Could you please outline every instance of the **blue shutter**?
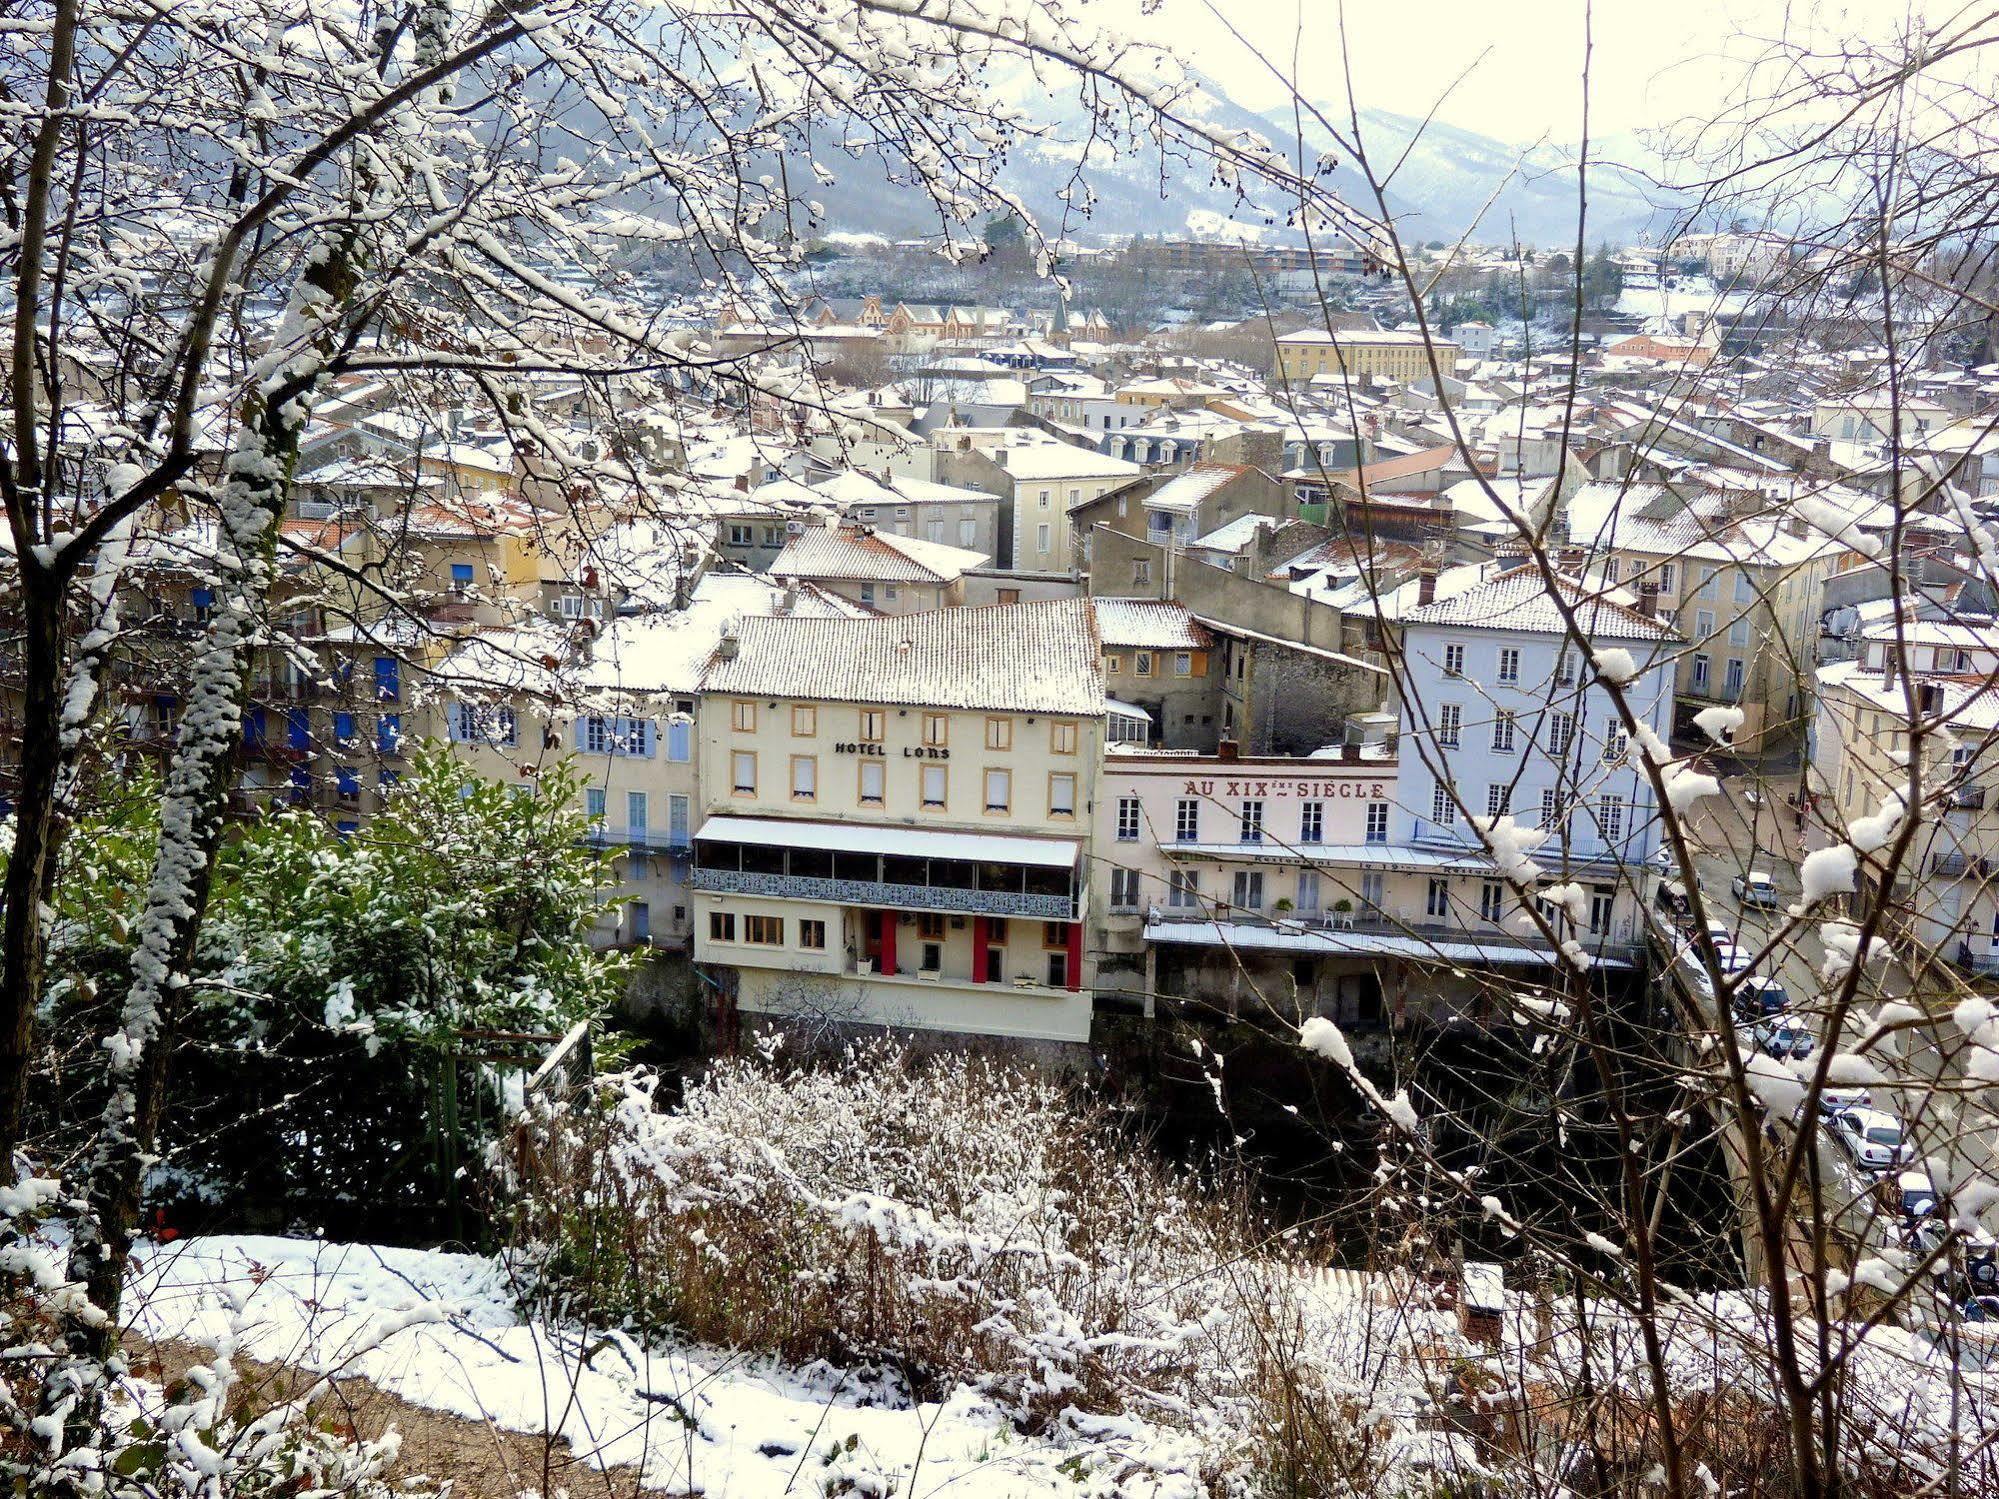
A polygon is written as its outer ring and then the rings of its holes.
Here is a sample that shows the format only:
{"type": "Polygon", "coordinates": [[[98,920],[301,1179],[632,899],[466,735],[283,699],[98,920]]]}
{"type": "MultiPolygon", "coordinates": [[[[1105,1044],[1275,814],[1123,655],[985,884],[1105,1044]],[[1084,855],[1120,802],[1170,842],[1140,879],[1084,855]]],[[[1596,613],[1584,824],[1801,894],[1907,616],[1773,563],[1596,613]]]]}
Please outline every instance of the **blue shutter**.
{"type": "Polygon", "coordinates": [[[468,563],[451,563],[450,568],[450,575],[453,585],[458,586],[470,585],[473,581],[474,571],[473,566],[468,563]]]}
{"type": "Polygon", "coordinates": [[[399,662],[393,657],[374,657],[373,668],[377,701],[399,701],[399,662]]]}
{"type": "Polygon", "coordinates": [[[359,794],[360,788],[359,772],[355,767],[336,767],[336,786],[340,794],[346,796],[354,796],[359,794]]]}
{"type": "Polygon", "coordinates": [[[685,721],[673,720],[668,723],[667,742],[667,759],[676,762],[687,762],[691,757],[691,725],[685,721]]]}
{"type": "Polygon", "coordinates": [[[634,738],[633,745],[633,753],[641,757],[650,758],[654,755],[655,751],[653,722],[645,717],[633,721],[634,738]]]}
{"type": "Polygon", "coordinates": [[[399,752],[400,738],[400,719],[398,714],[385,713],[378,717],[377,724],[376,745],[379,754],[395,754],[399,752]]]}
{"type": "Polygon", "coordinates": [[[355,721],[353,713],[343,711],[334,713],[334,737],[337,745],[351,744],[355,737],[355,721]]]}
{"type": "Polygon", "coordinates": [[[289,774],[290,800],[294,805],[302,805],[308,803],[312,784],[312,777],[310,771],[304,767],[294,767],[289,774]]]}
{"type": "Polygon", "coordinates": [[[243,738],[246,746],[255,749],[264,747],[267,742],[268,728],[267,712],[263,707],[254,708],[246,715],[243,725],[243,738]]]}
{"type": "Polygon", "coordinates": [[[287,740],[289,748],[302,753],[310,750],[310,732],[308,711],[303,708],[294,708],[287,711],[287,740]]]}

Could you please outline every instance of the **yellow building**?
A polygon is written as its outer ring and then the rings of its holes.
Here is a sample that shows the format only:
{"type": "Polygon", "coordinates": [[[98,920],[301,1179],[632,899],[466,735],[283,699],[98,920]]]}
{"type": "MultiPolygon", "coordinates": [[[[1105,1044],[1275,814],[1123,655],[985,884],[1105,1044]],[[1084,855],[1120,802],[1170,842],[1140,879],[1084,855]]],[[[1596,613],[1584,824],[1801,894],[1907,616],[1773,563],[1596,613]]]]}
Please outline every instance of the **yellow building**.
{"type": "Polygon", "coordinates": [[[705,815],[695,836],[696,961],[732,969],[740,1009],[798,1020],[828,1020],[1064,1042],[1087,1042],[1091,1015],[1083,943],[1090,819],[1102,749],[1104,697],[1097,632],[1086,598],[855,620],[747,618],[722,644],[703,681],[697,716],[699,779],[705,815]]]}
{"type": "Polygon", "coordinates": [[[1283,335],[1276,340],[1277,372],[1285,382],[1304,383],[1316,377],[1373,376],[1407,382],[1429,378],[1432,373],[1430,350],[1434,350],[1436,369],[1447,376],[1454,374],[1460,353],[1458,345],[1438,338],[1427,341],[1417,332],[1340,330],[1330,333],[1321,327],[1283,335]]]}

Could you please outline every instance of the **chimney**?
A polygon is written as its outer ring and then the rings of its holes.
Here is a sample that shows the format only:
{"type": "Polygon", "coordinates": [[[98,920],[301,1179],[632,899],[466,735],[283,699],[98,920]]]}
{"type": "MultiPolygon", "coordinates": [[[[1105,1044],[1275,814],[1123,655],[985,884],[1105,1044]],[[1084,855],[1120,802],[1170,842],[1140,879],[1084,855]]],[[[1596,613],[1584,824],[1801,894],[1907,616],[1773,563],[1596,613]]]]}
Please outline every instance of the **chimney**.
{"type": "Polygon", "coordinates": [[[1218,742],[1217,753],[1218,759],[1226,763],[1232,763],[1238,761],[1240,750],[1239,742],[1233,739],[1224,738],[1218,742]]]}
{"type": "Polygon", "coordinates": [[[718,644],[716,654],[718,659],[726,661],[734,661],[738,656],[740,644],[739,636],[735,625],[732,623],[724,629],[718,644]]]}
{"type": "Polygon", "coordinates": [[[1418,586],[1417,607],[1428,606],[1435,601],[1438,575],[1435,567],[1426,563],[1417,576],[1418,586]]]}
{"type": "Polygon", "coordinates": [[[1361,758],[1361,745],[1353,743],[1346,743],[1341,746],[1341,760],[1348,763],[1358,762],[1361,758]]]}
{"type": "Polygon", "coordinates": [[[746,471],[735,476],[734,483],[734,489],[739,492],[747,493],[749,488],[749,475],[746,471]]]}
{"type": "Polygon", "coordinates": [[[1634,602],[1632,606],[1635,612],[1644,617],[1650,618],[1654,615],[1658,597],[1657,589],[1649,587],[1642,587],[1636,591],[1634,602]]]}

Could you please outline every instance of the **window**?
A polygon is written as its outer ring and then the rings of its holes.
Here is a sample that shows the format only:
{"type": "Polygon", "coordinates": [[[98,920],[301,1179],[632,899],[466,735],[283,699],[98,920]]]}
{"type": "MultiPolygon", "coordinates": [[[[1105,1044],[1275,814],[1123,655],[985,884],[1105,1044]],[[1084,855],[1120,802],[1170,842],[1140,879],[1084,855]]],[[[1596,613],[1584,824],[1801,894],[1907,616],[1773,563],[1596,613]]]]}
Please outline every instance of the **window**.
{"type": "Polygon", "coordinates": [[[1549,744],[1551,753],[1558,757],[1567,755],[1573,741],[1575,722],[1573,714],[1556,712],[1550,715],[1549,726],[1549,744]]]}
{"type": "Polygon", "coordinates": [[[1656,571],[1656,580],[1659,590],[1663,594],[1670,594],[1673,590],[1675,575],[1674,566],[1670,561],[1659,565],[1656,571]]]}
{"type": "Polygon", "coordinates": [[[947,804],[948,774],[946,765],[926,765],[921,768],[921,804],[925,810],[944,810],[947,804]]]}
{"type": "Polygon", "coordinates": [[[791,800],[811,802],[816,799],[816,773],[817,761],[815,756],[793,756],[790,761],[791,771],[791,800]]]}
{"type": "Polygon", "coordinates": [[[927,941],[921,944],[919,966],[921,972],[936,973],[941,972],[942,943],[934,941],[927,941]]]}
{"type": "Polygon", "coordinates": [[[1200,804],[1198,798],[1180,798],[1176,805],[1175,840],[1181,843],[1198,842],[1200,804]]]}
{"type": "Polygon", "coordinates": [[[1613,556],[1605,560],[1603,567],[1603,577],[1607,582],[1614,583],[1619,582],[1621,569],[1620,560],[1613,556]]]}
{"type": "Polygon", "coordinates": [[[1246,844],[1263,842],[1263,818],[1265,803],[1259,799],[1250,799],[1242,802],[1239,817],[1239,841],[1246,844]]]}
{"type": "Polygon", "coordinates": [[[1044,555],[1051,550],[1052,536],[1051,527],[1045,523],[1037,526],[1037,550],[1044,555]]]}
{"type": "Polygon", "coordinates": [[[1498,681],[1502,683],[1515,683],[1519,682],[1520,666],[1520,651],[1515,648],[1506,648],[1499,651],[1498,681]]]}
{"type": "Polygon", "coordinates": [[[585,791],[585,805],[586,819],[593,830],[601,831],[607,817],[607,791],[601,787],[587,787],[585,791]]]}
{"type": "Polygon", "coordinates": [[[1110,905],[1113,910],[1136,910],[1140,903],[1140,883],[1138,870],[1115,866],[1111,871],[1110,892],[1110,905]]]}
{"type": "Polygon", "coordinates": [[[1051,724],[1051,752],[1056,754],[1071,755],[1077,751],[1077,724],[1072,721],[1057,721],[1051,724]]]}
{"type": "Polygon", "coordinates": [[[783,945],[783,918],[770,915],[747,914],[744,919],[744,941],[749,944],[773,946],[783,945]]]}
{"type": "Polygon", "coordinates": [[[858,714],[858,738],[863,742],[879,743],[883,741],[885,725],[885,713],[881,710],[864,710],[858,714]]]}
{"type": "Polygon", "coordinates": [[[1298,874],[1296,908],[1301,912],[1318,912],[1321,908],[1321,876],[1317,870],[1303,870],[1298,874]]]}
{"type": "Polygon", "coordinates": [[[993,768],[986,771],[984,781],[984,810],[988,813],[1005,813],[1010,811],[1011,797],[1011,785],[1010,770],[993,768]]]}
{"type": "Polygon", "coordinates": [[[1479,909],[1481,920],[1490,923],[1497,923],[1502,919],[1504,891],[1502,884],[1496,881],[1486,881],[1481,883],[1479,909]]]}
{"type": "Polygon", "coordinates": [[[1360,895],[1363,912],[1379,915],[1385,902],[1385,876],[1381,870],[1365,870],[1361,874],[1360,895]]]}
{"type": "Polygon", "coordinates": [[[1462,677],[1464,669],[1465,647],[1461,644],[1448,644],[1444,647],[1443,668],[1444,675],[1451,677],[1462,677]]]}
{"type": "Polygon", "coordinates": [[[1543,788],[1540,793],[1540,813],[1539,828],[1553,832],[1557,821],[1558,805],[1558,797],[1555,788],[1543,788]]]}
{"type": "Polygon", "coordinates": [[[1731,645],[1743,647],[1748,645],[1750,634],[1750,622],[1745,615],[1733,621],[1729,629],[1729,641],[1731,645]]]}
{"type": "Polygon", "coordinates": [[[400,753],[401,732],[399,714],[385,713],[378,716],[376,727],[376,741],[378,754],[395,755],[400,753]]]}
{"type": "Polygon", "coordinates": [[[1441,827],[1452,827],[1456,825],[1457,808],[1447,785],[1439,784],[1433,790],[1432,821],[1441,827]]]}
{"type": "Polygon", "coordinates": [[[1141,800],[1134,796],[1119,797],[1117,805],[1116,834],[1117,841],[1136,841],[1139,835],[1141,812],[1141,800]]]}
{"type": "Polygon", "coordinates": [[[1048,488],[1043,488],[1038,491],[1037,499],[1039,508],[1047,508],[1050,502],[1051,492],[1048,488]]]}
{"type": "Polygon", "coordinates": [[[1434,918],[1447,916],[1449,912],[1449,898],[1448,881],[1441,878],[1432,878],[1427,882],[1426,915],[1434,918]]]}
{"type": "Polygon", "coordinates": [[[451,588],[454,593],[463,593],[472,586],[474,579],[474,567],[468,563],[450,563],[451,588]]]}
{"type": "Polygon", "coordinates": [[[357,736],[354,713],[348,712],[336,712],[333,716],[333,736],[336,747],[345,748],[350,747],[356,742],[357,736]]]}
{"type": "Polygon", "coordinates": [[[1753,602],[1755,598],[1754,582],[1746,571],[1738,571],[1734,577],[1733,597],[1735,602],[1745,604],[1753,602]]]}
{"type": "Polygon", "coordinates": [[[1711,658],[1705,654],[1695,654],[1692,659],[1691,688],[1696,694],[1705,695],[1708,690],[1711,677],[1711,658]]]}
{"type": "Polygon", "coordinates": [[[1743,659],[1737,658],[1729,658],[1726,664],[1724,683],[1724,696],[1731,702],[1738,700],[1743,693],[1745,672],[1743,659]]]}
{"type": "Polygon", "coordinates": [[[1439,707],[1437,725],[1437,740],[1440,745],[1453,748],[1459,746],[1462,717],[1462,709],[1456,704],[1444,704],[1439,707]]]}
{"type": "Polygon", "coordinates": [[[1704,641],[1711,639],[1716,632],[1716,616],[1713,610],[1697,610],[1695,617],[1695,636],[1697,640],[1704,641]]]}
{"type": "Polygon", "coordinates": [[[1488,784],[1488,793],[1486,801],[1486,814],[1489,819],[1495,819],[1506,815],[1508,811],[1509,795],[1509,787],[1503,783],[1488,784]]]}
{"type": "Polygon", "coordinates": [[[676,717],[668,720],[666,740],[666,757],[670,762],[685,763],[691,761],[691,721],[676,717]]]}
{"type": "Polygon", "coordinates": [[[735,941],[735,918],[733,913],[717,911],[710,913],[709,928],[709,936],[711,941],[730,942],[735,941]]]}
{"type": "Polygon", "coordinates": [[[1556,660],[1554,680],[1556,685],[1561,686],[1572,685],[1575,680],[1575,672],[1574,659],[1570,651],[1565,648],[1559,652],[1556,660]]]}
{"type": "Polygon", "coordinates": [[[1718,596],[1718,569],[1704,566],[1701,570],[1700,579],[1700,596],[1708,598],[1714,598],[1718,596]]]}
{"type": "Polygon", "coordinates": [[[1624,802],[1622,797],[1615,795],[1603,795],[1599,803],[1599,829],[1602,840],[1607,844],[1614,844],[1622,838],[1624,818],[1624,802]]]}
{"type": "Polygon", "coordinates": [[[1121,674],[1123,669],[1123,658],[1121,654],[1115,653],[1109,653],[1106,657],[1106,668],[1107,674],[1114,675],[1121,674]]]}
{"type": "Polygon", "coordinates": [[[1076,814],[1076,777],[1074,773],[1064,772],[1049,775],[1049,816],[1056,818],[1074,818],[1076,814]]]}
{"type": "Polygon", "coordinates": [[[1594,935],[1601,935],[1609,930],[1614,903],[1614,890],[1609,887],[1592,887],[1590,899],[1588,932],[1594,935]]]}
{"type": "Polygon", "coordinates": [[[859,767],[859,800],[862,805],[883,805],[885,798],[885,764],[876,760],[864,760],[859,767]]]}
{"type": "Polygon", "coordinates": [[[798,947],[810,950],[824,950],[826,943],[826,923],[821,919],[800,919],[798,923],[798,947]]]}
{"type": "Polygon", "coordinates": [[[1140,558],[1133,561],[1133,575],[1132,579],[1134,586],[1146,586],[1152,583],[1150,559],[1140,558]]]}
{"type": "Polygon", "coordinates": [[[649,800],[648,793],[641,791],[627,791],[627,827],[630,832],[641,837],[649,830],[649,800]]]}
{"type": "Polygon", "coordinates": [[[683,794],[669,794],[669,844],[678,850],[687,848],[689,840],[690,798],[683,794]]]}
{"type": "Polygon", "coordinates": [[[1628,752],[1629,736],[1621,726],[1611,724],[1606,727],[1602,752],[1602,758],[1605,764],[1615,764],[1621,762],[1628,752]]]}
{"type": "Polygon", "coordinates": [[[736,700],[731,702],[731,727],[734,732],[754,732],[757,725],[757,711],[755,703],[742,700],[736,700]]]}
{"type": "Polygon", "coordinates": [[[1365,843],[1378,844],[1386,843],[1388,837],[1389,805],[1386,801],[1371,801],[1366,808],[1365,843]]]}
{"type": "Polygon", "coordinates": [[[1153,653],[1146,651],[1139,651],[1134,654],[1134,670],[1136,675],[1143,677],[1150,677],[1153,673],[1153,653]]]}
{"type": "Polygon", "coordinates": [[[1299,842],[1316,844],[1323,842],[1323,823],[1324,805],[1322,801],[1310,800],[1301,803],[1299,842]]]}
{"type": "Polygon", "coordinates": [[[1492,727],[1491,746],[1495,752],[1512,752],[1515,747],[1515,713],[1509,710],[1498,710],[1495,715],[1492,727]]]}
{"type": "Polygon", "coordinates": [[[934,544],[944,544],[946,540],[946,521],[940,518],[926,520],[926,539],[934,544]]]}
{"type": "Polygon", "coordinates": [[[990,717],[985,720],[985,745],[988,750],[999,751],[1011,750],[1013,725],[1011,718],[996,718],[990,717]]]}
{"type": "Polygon", "coordinates": [[[1168,905],[1174,907],[1193,907],[1199,904],[1198,871],[1174,870],[1169,874],[1168,905]]]}
{"type": "MultiPolygon", "coordinates": [[[[977,523],[975,519],[960,519],[958,523],[958,544],[965,548],[972,548],[976,540],[977,523]]],[[[1009,602],[1003,598],[1000,602],[1009,602]]]]}
{"type": "Polygon", "coordinates": [[[373,662],[376,701],[391,702],[400,701],[399,676],[399,663],[394,657],[377,657],[373,662]]]}
{"type": "Polygon", "coordinates": [[[858,592],[859,596],[859,601],[865,604],[873,604],[875,600],[875,585],[871,581],[860,584],[858,592]]]}
{"type": "Polygon", "coordinates": [[[757,755],[753,752],[737,751],[732,754],[732,787],[734,795],[745,796],[754,796],[757,788],[757,755]]]}
{"type": "Polygon", "coordinates": [[[730,544],[739,547],[748,547],[754,545],[754,531],[752,526],[743,524],[731,524],[728,529],[730,544]]]}
{"type": "Polygon", "coordinates": [[[1191,653],[1185,652],[1178,652],[1173,655],[1173,674],[1177,677],[1188,677],[1192,675],[1193,665],[1193,658],[1191,653]]]}
{"type": "Polygon", "coordinates": [[[794,705],[791,710],[791,732],[794,737],[812,737],[816,735],[816,707],[811,705],[794,705]]]}

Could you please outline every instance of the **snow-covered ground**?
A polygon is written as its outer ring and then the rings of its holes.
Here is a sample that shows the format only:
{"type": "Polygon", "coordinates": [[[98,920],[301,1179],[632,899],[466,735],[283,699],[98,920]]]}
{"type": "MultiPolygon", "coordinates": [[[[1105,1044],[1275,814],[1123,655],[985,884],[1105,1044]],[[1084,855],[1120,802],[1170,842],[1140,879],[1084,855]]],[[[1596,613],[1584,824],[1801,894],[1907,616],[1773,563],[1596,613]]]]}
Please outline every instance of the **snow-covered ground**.
{"type": "Polygon", "coordinates": [[[233,1347],[240,1356],[367,1380],[404,1401],[521,1433],[560,1435],[587,1463],[637,1468],[648,1486],[739,1499],[823,1491],[827,1480],[849,1479],[860,1494],[1020,1496],[1099,1494],[1197,1496],[1196,1453],[1182,1438],[1133,1421],[1092,1420],[1050,1437],[1022,1438],[996,1406],[963,1386],[941,1404],[909,1404],[890,1386],[824,1366],[788,1370],[761,1358],[686,1347],[646,1348],[626,1339],[594,1339],[594,1346],[520,1318],[496,1261],[481,1256],[269,1237],[216,1235],[146,1249],[130,1295],[136,1336],[233,1347]]]}

